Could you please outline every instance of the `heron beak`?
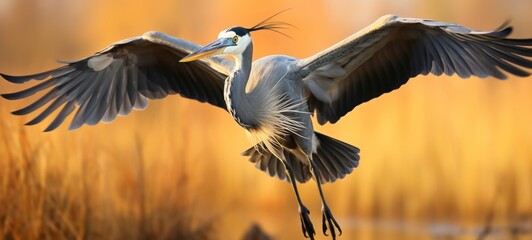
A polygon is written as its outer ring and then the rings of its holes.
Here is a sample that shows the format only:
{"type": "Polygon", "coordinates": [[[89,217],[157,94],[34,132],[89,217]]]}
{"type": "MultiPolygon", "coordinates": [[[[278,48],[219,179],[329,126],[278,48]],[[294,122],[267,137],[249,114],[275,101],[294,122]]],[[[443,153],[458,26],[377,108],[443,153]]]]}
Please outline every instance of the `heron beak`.
{"type": "Polygon", "coordinates": [[[234,45],[231,40],[232,39],[219,39],[191,53],[180,60],[180,62],[188,62],[215,55],[222,54],[225,47],[234,45]]]}

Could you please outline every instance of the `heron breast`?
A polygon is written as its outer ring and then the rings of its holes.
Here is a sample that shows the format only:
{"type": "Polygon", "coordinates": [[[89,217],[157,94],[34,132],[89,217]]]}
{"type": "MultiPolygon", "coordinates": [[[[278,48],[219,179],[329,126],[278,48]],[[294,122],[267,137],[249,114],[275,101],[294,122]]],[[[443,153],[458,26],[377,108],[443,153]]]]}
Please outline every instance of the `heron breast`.
{"type": "Polygon", "coordinates": [[[250,129],[254,129],[258,127],[259,127],[257,123],[256,122],[247,120],[239,115],[237,110],[231,106],[230,108],[229,106],[229,111],[233,119],[242,127],[249,130],[250,129]]]}

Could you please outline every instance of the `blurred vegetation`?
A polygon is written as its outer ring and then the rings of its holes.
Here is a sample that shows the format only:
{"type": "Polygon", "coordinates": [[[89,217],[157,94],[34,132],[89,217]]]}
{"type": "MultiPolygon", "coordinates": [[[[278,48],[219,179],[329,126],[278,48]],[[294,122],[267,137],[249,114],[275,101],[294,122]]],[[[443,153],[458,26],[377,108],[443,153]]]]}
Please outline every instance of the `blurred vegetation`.
{"type": "MultiPolygon", "coordinates": [[[[0,101],[0,239],[239,239],[255,221],[273,239],[301,238],[295,198],[289,185],[268,177],[238,154],[250,145],[242,131],[224,111],[173,95],[162,101],[152,101],[147,109],[114,122],[68,132],[65,126],[51,133],[41,133],[47,123],[31,127],[22,126],[34,116],[18,117],[8,114],[29,102],[0,101]]],[[[532,78],[512,78],[505,81],[422,76],[396,91],[360,106],[335,125],[316,126],[317,130],[361,148],[362,160],[358,169],[345,179],[324,187],[330,206],[345,231],[343,239],[430,239],[434,238],[473,239],[488,229],[486,239],[507,238],[530,239],[531,234],[521,233],[532,226],[532,78]]],[[[427,1],[416,0],[342,1],[276,1],[259,2],[223,1],[119,1],[0,0],[0,72],[11,74],[28,74],[59,66],[55,61],[83,58],[113,42],[151,30],[160,31],[202,44],[213,40],[219,31],[233,25],[251,26],[269,15],[289,7],[294,8],[278,18],[298,27],[284,31],[294,39],[270,32],[254,33],[255,58],[280,53],[302,58],[313,54],[346,37],[387,13],[455,22],[476,29],[493,29],[509,18],[515,28],[514,37],[532,37],[531,17],[532,1],[473,0],[427,1]]],[[[321,225],[319,196],[313,183],[301,186],[302,197],[311,211],[314,224],[321,225]]],[[[18,90],[19,86],[0,81],[0,93],[18,90]]]]}
{"type": "MultiPolygon", "coordinates": [[[[2,165],[0,169],[1,182],[0,193],[0,239],[213,239],[214,218],[205,219],[195,216],[196,205],[188,182],[189,176],[185,168],[170,165],[168,169],[157,169],[157,177],[147,175],[145,159],[142,149],[142,144],[139,139],[131,154],[117,153],[112,151],[96,152],[90,141],[84,141],[80,144],[69,144],[68,148],[73,148],[73,152],[61,150],[65,145],[51,142],[33,143],[24,128],[12,129],[3,124],[0,127],[2,135],[2,165]],[[157,187],[151,187],[159,177],[166,181],[156,181],[157,187]],[[59,152],[59,158],[54,154],[49,152],[59,152]]],[[[179,159],[173,157],[172,161],[179,165],[179,159]]]]}

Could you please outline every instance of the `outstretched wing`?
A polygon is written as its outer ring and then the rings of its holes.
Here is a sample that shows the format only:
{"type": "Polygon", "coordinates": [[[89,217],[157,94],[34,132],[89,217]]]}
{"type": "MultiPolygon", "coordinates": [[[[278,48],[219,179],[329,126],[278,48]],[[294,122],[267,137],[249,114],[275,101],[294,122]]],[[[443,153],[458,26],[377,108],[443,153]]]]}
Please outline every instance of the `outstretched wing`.
{"type": "Polygon", "coordinates": [[[305,85],[310,92],[311,106],[315,109],[319,123],[324,124],[328,122],[334,123],[358,105],[398,88],[410,79],[420,74],[451,75],[455,73],[464,79],[473,75],[484,78],[490,76],[500,79],[506,79],[505,72],[519,76],[529,76],[529,73],[518,67],[532,68],[532,61],[526,57],[532,57],[532,39],[510,39],[506,37],[513,31],[511,27],[503,26],[493,31],[482,32],[469,29],[458,25],[430,20],[407,18],[388,15],[381,18],[371,25],[333,46],[313,56],[301,60],[298,64],[305,85]]]}
{"type": "Polygon", "coordinates": [[[223,87],[225,79],[235,63],[223,58],[213,57],[198,61],[180,64],[179,60],[201,46],[157,32],[148,32],[142,36],[128,39],[113,44],[92,56],[79,61],[71,62],[62,67],[45,72],[26,76],[12,76],[1,74],[2,77],[11,82],[20,84],[32,80],[38,80],[42,82],[34,86],[16,93],[2,94],[4,98],[12,100],[25,98],[45,90],[50,90],[40,98],[28,106],[14,112],[16,116],[30,113],[51,102],[45,110],[27,124],[32,125],[40,122],[58,109],[62,108],[45,131],[51,131],[60,125],[65,119],[69,115],[77,109],[69,129],[77,129],[84,124],[93,125],[101,121],[108,122],[112,121],[119,115],[128,115],[132,109],[144,109],[147,104],[146,98],[151,99],[158,99],[163,98],[170,94],[179,94],[184,97],[206,102],[224,109],[226,108],[223,96],[223,87]]]}

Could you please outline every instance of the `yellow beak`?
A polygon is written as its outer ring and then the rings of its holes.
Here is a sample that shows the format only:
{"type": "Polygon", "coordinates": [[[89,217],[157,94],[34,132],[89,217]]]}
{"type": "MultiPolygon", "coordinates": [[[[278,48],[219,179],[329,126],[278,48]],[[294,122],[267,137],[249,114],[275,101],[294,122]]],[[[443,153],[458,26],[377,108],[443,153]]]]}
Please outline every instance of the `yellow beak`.
{"type": "Polygon", "coordinates": [[[191,53],[180,60],[180,62],[188,62],[197,60],[203,58],[215,55],[223,54],[223,51],[225,47],[234,45],[231,40],[232,39],[219,39],[191,53]]]}

